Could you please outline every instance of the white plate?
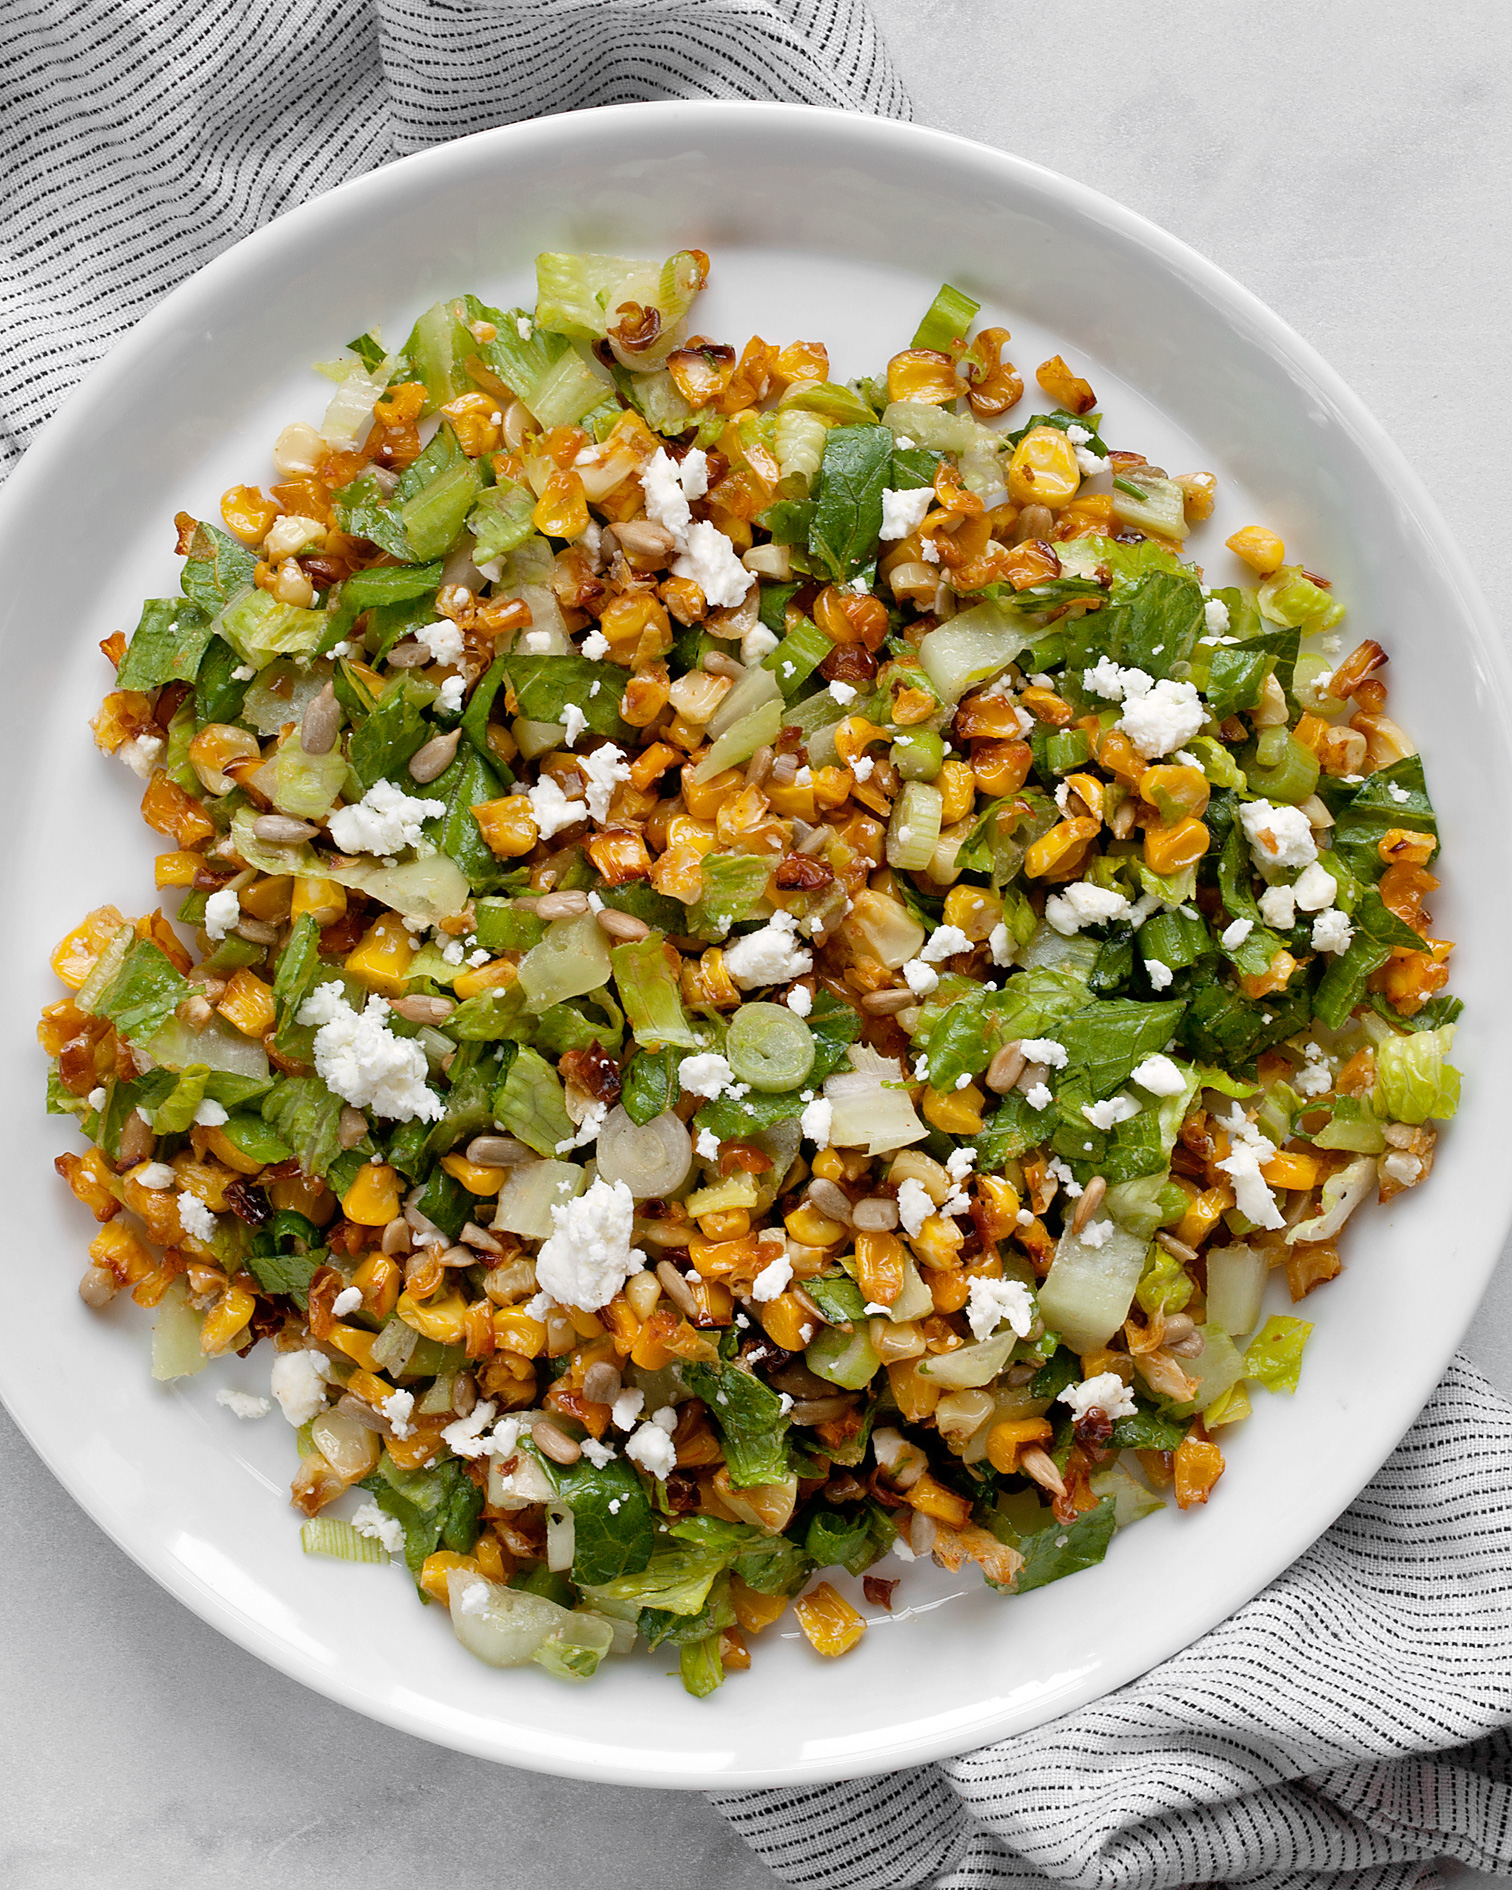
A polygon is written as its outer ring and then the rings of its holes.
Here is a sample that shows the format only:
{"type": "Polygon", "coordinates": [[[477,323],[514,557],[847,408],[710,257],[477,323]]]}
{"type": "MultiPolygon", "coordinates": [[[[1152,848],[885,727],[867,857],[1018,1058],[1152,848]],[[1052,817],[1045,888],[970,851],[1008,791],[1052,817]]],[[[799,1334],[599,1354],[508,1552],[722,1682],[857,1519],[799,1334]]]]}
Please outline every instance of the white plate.
{"type": "Polygon", "coordinates": [[[1482,1073],[1512,1065],[1512,1013],[1500,987],[1512,913],[1506,663],[1465,567],[1417,480],[1348,390],[1284,325],[1211,265],[1109,200],[992,149],[893,123],[787,107],[668,103],[563,116],[473,137],[383,169],[287,216],[225,254],[160,304],[94,374],[23,462],[0,506],[7,734],[0,765],[13,849],[4,1111],[9,1212],[0,1393],[49,1466],[123,1549],[204,1619],[292,1676],[363,1712],[450,1747],[545,1771],[640,1785],[723,1788],[864,1774],[949,1753],[1044,1722],[1125,1682],[1216,1624],[1306,1549],[1371,1476],[1429,1394],[1495,1265],[1512,1200],[1512,1167],[1482,1073]],[[153,853],[130,776],[94,754],[84,725],[110,679],[96,641],[134,623],[140,598],[174,591],[173,512],[213,517],[223,487],[269,478],[268,447],[287,419],[319,418],[325,386],[307,368],[377,320],[393,340],[438,296],[472,289],[489,301],[532,300],[530,260],[541,247],[660,255],[691,243],[714,258],[697,325],[724,340],[823,338],[840,377],[877,370],[907,339],[941,279],[965,286],[1010,327],[1024,376],[1058,350],[1090,376],[1112,441],[1178,470],[1213,468],[1225,496],[1194,549],[1225,582],[1236,574],[1221,540],[1240,523],[1268,523],[1348,601],[1347,633],[1378,635],[1392,653],[1393,703],[1425,750],[1452,863],[1435,911],[1471,1021],[1460,1042],[1466,1102],[1429,1185],[1350,1230],[1346,1273],[1304,1308],[1317,1327],[1295,1399],[1259,1397],[1254,1422],[1223,1436],[1230,1467],[1207,1510],[1155,1517],[1120,1538],[1102,1567],[1017,1600],[1000,1600],[972,1580],[896,1565],[899,1604],[842,1663],[823,1662],[781,1628],[759,1642],[752,1670],[695,1703],[654,1655],[612,1664],[587,1688],[478,1666],[399,1574],[302,1557],[287,1494],[293,1442],[280,1416],[244,1425],[212,1401],[217,1384],[266,1390],[265,1351],[168,1390],[147,1378],[148,1317],[127,1303],[91,1315],[74,1294],[91,1228],[49,1167],[74,1136],[42,1113],[35,1013],[56,995],[45,953],[88,906],[143,909],[153,853]]]}

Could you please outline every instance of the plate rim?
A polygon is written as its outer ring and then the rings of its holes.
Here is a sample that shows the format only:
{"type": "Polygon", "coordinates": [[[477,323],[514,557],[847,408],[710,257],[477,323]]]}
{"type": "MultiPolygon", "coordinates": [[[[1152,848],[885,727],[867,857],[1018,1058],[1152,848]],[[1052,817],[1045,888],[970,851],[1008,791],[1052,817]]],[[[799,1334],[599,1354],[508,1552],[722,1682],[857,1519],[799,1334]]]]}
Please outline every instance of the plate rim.
{"type": "MultiPolygon", "coordinates": [[[[841,144],[935,145],[955,161],[990,168],[1144,252],[1288,370],[1381,465],[1451,591],[1455,615],[1504,718],[1512,708],[1512,663],[1470,564],[1421,478],[1369,407],[1322,355],[1262,299],[1185,241],[1115,198],[1032,160],[959,134],[869,114],[771,101],[670,100],[595,107],[489,128],[374,167],[293,208],[230,244],[168,291],[92,365],[37,434],[0,492],[0,533],[87,433],[92,412],[171,329],[264,251],[276,254],[393,189],[393,178],[470,167],[479,151],[570,143],[584,126],[633,122],[657,131],[722,119],[756,125],[829,123],[841,144]]],[[[343,1669],[319,1668],[287,1641],[224,1601],[154,1542],[134,1542],[95,1513],[68,1470],[66,1453],[12,1406],[1,1378],[0,1400],[37,1456],[90,1519],[148,1576],[214,1629],[300,1684],[398,1730],[475,1756],[555,1775],[648,1788],[736,1792],[764,1786],[807,1784],[874,1773],[878,1766],[801,1760],[692,1780],[658,1778],[597,1756],[574,1761],[558,1752],[547,1762],[520,1744],[443,1729],[367,1693],[343,1669]]],[[[1372,1460],[1369,1476],[1343,1501],[1316,1502],[1308,1515],[1305,1544],[1259,1562],[1243,1606],[1306,1553],[1360,1493],[1410,1428],[1463,1338],[1463,1327],[1411,1371],[1412,1409],[1372,1460]]],[[[1058,1698],[1041,1720],[1060,1717],[1131,1683],[1217,1626],[1199,1609],[1202,1630],[1121,1663],[1111,1658],[1058,1698]]],[[[940,1759],[1003,1735],[988,1728],[971,1734],[966,1747],[947,1731],[911,1734],[903,1727],[888,1768],[940,1759]]],[[[1511,1176],[1502,1186],[1501,1238],[1478,1255],[1476,1271],[1484,1294],[1512,1222],[1511,1176]]]]}

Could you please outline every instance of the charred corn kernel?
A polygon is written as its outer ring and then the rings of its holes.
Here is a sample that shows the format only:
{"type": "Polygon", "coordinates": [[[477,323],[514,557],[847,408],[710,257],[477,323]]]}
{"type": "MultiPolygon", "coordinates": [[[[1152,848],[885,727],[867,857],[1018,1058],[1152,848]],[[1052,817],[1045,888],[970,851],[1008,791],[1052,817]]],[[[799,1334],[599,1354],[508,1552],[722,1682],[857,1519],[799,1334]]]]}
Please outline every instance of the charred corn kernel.
{"type": "MultiPolygon", "coordinates": [[[[697,823],[713,822],[724,803],[739,791],[743,783],[742,771],[733,768],[724,770],[703,783],[693,780],[694,764],[685,764],[681,774],[683,799],[689,816],[697,823]]],[[[711,847],[716,834],[711,829],[709,836],[711,847]]]]}
{"type": "Polygon", "coordinates": [[[255,1174],[261,1171],[263,1163],[243,1153],[224,1133],[219,1127],[211,1127],[204,1130],[205,1148],[227,1167],[240,1174],[255,1174]]]}
{"type": "Polygon", "coordinates": [[[1226,540],[1226,546],[1258,575],[1267,576],[1275,572],[1285,561],[1285,548],[1282,539],[1267,528],[1252,526],[1241,529],[1226,540]]]}
{"type": "Polygon", "coordinates": [[[65,935],[55,948],[50,961],[53,970],[63,983],[76,991],[86,982],[105,946],[127,921],[114,906],[103,906],[92,911],[81,924],[65,935]]]}
{"type": "Polygon", "coordinates": [[[1191,1247],[1197,1247],[1205,1240],[1224,1212],[1233,1205],[1232,1192],[1225,1186],[1204,1190],[1193,1198],[1181,1220],[1173,1231],[1178,1240],[1191,1247]]]}
{"type": "Polygon", "coordinates": [[[925,1218],[918,1234],[912,1237],[912,1246],[922,1262],[938,1269],[947,1269],[956,1266],[960,1250],[964,1243],[964,1233],[954,1219],[940,1214],[931,1214],[925,1218]]]}
{"type": "Polygon", "coordinates": [[[109,1270],[122,1285],[132,1285],[154,1273],[158,1267],[154,1257],[139,1237],[126,1225],[116,1220],[101,1228],[88,1247],[89,1256],[96,1264],[109,1270]]]}
{"type": "Polygon", "coordinates": [[[887,1306],[892,1305],[903,1288],[907,1273],[908,1250],[894,1234],[883,1232],[857,1232],[855,1239],[855,1276],[865,1300],[887,1306]]]}
{"type": "MultiPolygon", "coordinates": [[[[611,651],[626,657],[635,651],[648,628],[666,632],[670,644],[669,620],[666,610],[651,592],[631,592],[615,598],[607,605],[599,619],[599,629],[611,646],[611,651]]],[[[648,724],[666,703],[665,695],[660,706],[645,718],[648,724]]]]}
{"type": "Polygon", "coordinates": [[[1143,798],[1155,805],[1164,821],[1172,823],[1189,818],[1199,818],[1207,808],[1210,798],[1210,786],[1199,768],[1161,763],[1146,769],[1139,779],[1138,790],[1143,798]]]}
{"type": "Polygon", "coordinates": [[[1101,822],[1087,817],[1061,821],[1047,833],[1031,844],[1025,855],[1023,870],[1028,878],[1044,877],[1076,856],[1099,831],[1101,822]]]}
{"type": "Polygon", "coordinates": [[[1052,1427],[1043,1417],[1001,1421],[993,1426],[987,1435],[987,1458],[998,1474],[1009,1475],[1016,1473],[1020,1449],[1025,1445],[1048,1439],[1052,1434],[1052,1427]]]}
{"type": "Polygon", "coordinates": [[[738,1575],[731,1578],[730,1598],[737,1622],[743,1632],[752,1634],[761,1632],[781,1617],[788,1605],[788,1596],[763,1594],[750,1587],[738,1575]]]}
{"type": "Polygon", "coordinates": [[[1322,755],[1326,738],[1331,733],[1331,725],[1320,717],[1309,713],[1304,713],[1291,731],[1293,739],[1316,754],[1322,755]]]}
{"type": "Polygon", "coordinates": [[[1023,709],[1044,725],[1060,728],[1069,727],[1074,714],[1070,704],[1052,690],[1037,686],[1031,686],[1022,691],[1020,699],[1023,709]]]}
{"type": "Polygon", "coordinates": [[[1209,830],[1201,820],[1184,818],[1173,826],[1147,829],[1144,838],[1144,860],[1150,870],[1163,876],[1176,875],[1195,863],[1206,853],[1211,837],[1209,830]]]}
{"type": "Polygon", "coordinates": [[[224,491],[220,503],[221,516],[228,530],[249,547],[259,545],[279,514],[279,507],[257,488],[239,484],[224,491]]]}
{"type": "Polygon", "coordinates": [[[1239,982],[1244,996],[1253,1001],[1284,989],[1289,983],[1299,963],[1285,948],[1277,950],[1265,972],[1257,974],[1241,974],[1239,982]]]}
{"type": "Polygon", "coordinates": [[[836,1658],[850,1651],[863,1637],[867,1625],[863,1616],[828,1582],[821,1582],[795,1603],[795,1609],[802,1631],[815,1651],[826,1658],[836,1658]]]}
{"type": "Polygon", "coordinates": [[[696,1234],[689,1239],[690,1260],[695,1271],[703,1278],[731,1276],[743,1273],[753,1273],[761,1267],[758,1244],[747,1236],[718,1241],[696,1234]]]}
{"type": "Polygon", "coordinates": [[[937,698],[928,690],[905,686],[894,693],[892,721],[898,726],[910,726],[925,721],[936,712],[939,706],[937,698]]]}
{"type": "Polygon", "coordinates": [[[234,973],[215,1009],[245,1035],[259,1039],[272,1028],[277,1015],[271,987],[245,968],[234,973]]]}
{"type": "Polygon", "coordinates": [[[490,1533],[479,1536],[472,1553],[480,1572],[487,1580],[502,1584],[514,1571],[514,1559],[511,1554],[506,1562],[506,1552],[496,1537],[490,1533]]]}
{"type": "Polygon", "coordinates": [[[646,749],[631,763],[630,784],[643,791],[650,788],[667,770],[678,762],[679,758],[675,750],[665,742],[656,742],[646,749]]]}
{"type": "Polygon", "coordinates": [[[610,886],[620,886],[648,876],[651,866],[651,858],[641,833],[633,828],[626,826],[611,829],[594,836],[585,849],[601,877],[610,886]]]}
{"type": "Polygon", "coordinates": [[[812,610],[816,626],[837,646],[861,645],[870,650],[880,649],[888,630],[887,610],[881,599],[870,594],[859,594],[846,587],[830,585],[820,592],[812,610]]]}
{"type": "Polygon", "coordinates": [[[733,1208],[698,1216],[698,1223],[701,1233],[715,1243],[726,1240],[742,1238],[750,1232],[750,1213],[742,1208],[733,1208]]]}
{"type": "Polygon", "coordinates": [[[844,1173],[844,1165],[840,1152],[832,1147],[828,1147],[817,1153],[812,1164],[812,1172],[815,1176],[837,1183],[844,1173]]]}
{"type": "Polygon", "coordinates": [[[106,1222],[118,1213],[120,1204],[110,1186],[113,1172],[106,1158],[98,1149],[91,1147],[82,1157],[69,1153],[56,1159],[55,1166],[79,1201],[90,1209],[98,1222],[106,1222]]]}
{"type": "Polygon", "coordinates": [[[499,448],[501,428],[494,418],[498,411],[497,402],[492,395],[471,392],[443,405],[440,411],[451,420],[459,444],[467,457],[476,458],[499,448]]]}
{"type": "Polygon", "coordinates": [[[795,1352],[802,1351],[807,1342],[805,1335],[813,1336],[813,1319],[804,1306],[790,1293],[782,1293],[772,1300],[758,1306],[758,1316],[767,1335],[782,1349],[795,1352]]]}
{"type": "Polygon", "coordinates": [[[549,537],[571,541],[581,536],[589,522],[588,508],[581,477],[574,471],[557,470],[551,473],[532,515],[532,522],[538,531],[549,537]]]}
{"type": "Polygon", "coordinates": [[[154,883],[156,888],[191,886],[204,861],[198,853],[175,851],[158,855],[154,862],[154,883]]]}
{"type": "Polygon", "coordinates": [[[959,928],[973,942],[985,942],[1002,918],[1003,909],[1002,900],[995,894],[982,888],[958,885],[952,888],[944,902],[944,923],[959,928]]]}
{"type": "Polygon", "coordinates": [[[931,1087],[926,1089],[922,1105],[923,1118],[934,1127],[947,1133],[959,1136],[975,1135],[981,1130],[984,1091],[974,1082],[963,1089],[940,1092],[931,1087]]]}
{"type": "Polygon", "coordinates": [[[388,913],[373,922],[344,963],[344,968],[369,989],[388,995],[397,995],[402,991],[414,953],[411,936],[397,914],[388,913]]]}
{"type": "Polygon", "coordinates": [[[496,856],[508,858],[519,857],[531,851],[537,842],[540,833],[528,798],[523,795],[511,795],[473,806],[471,812],[487,845],[496,856]]]}
{"type": "Polygon", "coordinates": [[[1041,426],[1031,429],[1015,449],[1009,464],[1008,483],[1010,496],[1017,505],[1040,504],[1052,511],[1058,510],[1075,497],[1080,485],[1080,472],[1074,449],[1063,432],[1057,428],[1041,426]]]}
{"type": "Polygon", "coordinates": [[[1087,817],[1100,820],[1103,812],[1104,802],[1104,785],[1092,774],[1081,772],[1066,776],[1065,785],[1084,810],[1087,817]]]}
{"type": "Polygon", "coordinates": [[[1096,403],[1096,397],[1089,383],[1083,378],[1076,375],[1062,357],[1057,354],[1039,366],[1036,372],[1036,379],[1041,389],[1065,411],[1076,414],[1088,413],[1096,403]]]}
{"type": "Polygon", "coordinates": [[[523,1358],[537,1358],[545,1351],[546,1331],[544,1323],[531,1317],[520,1307],[495,1308],[492,1320],[496,1344],[499,1351],[511,1353],[523,1358]]]}
{"type": "Polygon", "coordinates": [[[484,965],[470,968],[457,976],[452,987],[457,998],[463,1001],[489,989],[503,989],[518,981],[518,968],[508,959],[498,959],[484,965]]]}
{"type": "Polygon", "coordinates": [[[947,1488],[926,1470],[904,1495],[909,1506],[953,1528],[962,1528],[971,1518],[971,1503],[967,1498],[947,1488]]]}
{"type": "Polygon", "coordinates": [[[480,1300],[469,1304],[464,1320],[463,1345],[469,1359],[484,1359],[492,1356],[496,1349],[496,1337],[492,1321],[493,1309],[488,1300],[480,1300]]]}
{"type": "Polygon", "coordinates": [[[448,1551],[438,1551],[427,1557],[422,1565],[418,1583],[429,1597],[444,1607],[449,1603],[449,1576],[454,1570],[482,1574],[477,1557],[448,1551]]]}
{"type": "Polygon", "coordinates": [[[371,1372],[380,1369],[374,1351],[377,1335],[343,1322],[337,1322],[326,1335],[327,1341],[358,1365],[371,1372]]]}
{"type": "Polygon", "coordinates": [[[1187,1434],[1177,1448],[1174,1463],[1176,1497],[1179,1508],[1184,1509],[1206,1502],[1226,1466],[1220,1449],[1208,1439],[1187,1434]]]}
{"type": "Polygon", "coordinates": [[[279,923],[291,915],[292,881],[289,876],[264,876],[240,892],[239,897],[242,911],[264,922],[279,923]]]}
{"type": "Polygon", "coordinates": [[[370,1253],[352,1273],[351,1283],[362,1292],[365,1310],[380,1320],[386,1320],[397,1303],[402,1283],[402,1271],[396,1261],[380,1253],[370,1253]]]}
{"type": "Polygon", "coordinates": [[[318,1226],[325,1226],[333,1217],[337,1202],[332,1191],[319,1179],[301,1175],[280,1177],[267,1185],[269,1199],[276,1210],[291,1210],[304,1215],[318,1226]]]}
{"type": "Polygon", "coordinates": [[[317,927],[323,929],[339,920],[346,911],[346,891],[339,883],[322,877],[300,876],[295,878],[291,895],[290,916],[295,920],[308,913],[317,927]]]}
{"type": "Polygon", "coordinates": [[[205,1316],[201,1329],[201,1349],[207,1355],[215,1356],[226,1351],[245,1330],[256,1308],[256,1296],[242,1288],[232,1284],[205,1316]]]}
{"type": "Polygon", "coordinates": [[[978,1194],[987,1216],[986,1234],[989,1240],[1000,1240],[1015,1226],[1021,1203],[1019,1193],[1003,1176],[983,1175],[978,1178],[978,1194]]]}
{"type": "Polygon", "coordinates": [[[941,406],[955,399],[964,391],[958,383],[954,361],[949,354],[926,349],[908,349],[894,356],[887,366],[887,383],[889,402],[917,401],[941,406]]]}
{"type": "Polygon", "coordinates": [[[1190,525],[1204,522],[1211,516],[1216,498],[1217,482],[1215,475],[1209,472],[1175,475],[1175,482],[1182,492],[1185,518],[1190,525]]]}
{"type": "Polygon", "coordinates": [[[467,1306],[459,1292],[451,1291],[421,1305],[407,1292],[401,1293],[396,1305],[397,1314],[404,1322],[423,1335],[449,1345],[458,1345],[462,1343],[467,1306]]]}
{"type": "Polygon", "coordinates": [[[985,796],[996,799],[1013,794],[1023,785],[1032,763],[1032,751],[1027,743],[1016,740],[989,740],[974,742],[970,764],[975,787],[985,796]]]}
{"type": "Polygon", "coordinates": [[[942,827],[948,827],[966,818],[973,808],[976,788],[975,777],[970,764],[952,757],[944,762],[934,784],[940,791],[942,802],[941,815],[942,827]]]}
{"type": "Polygon", "coordinates": [[[848,798],[853,785],[853,777],[848,769],[830,766],[811,768],[812,787],[816,809],[821,811],[838,809],[848,798]]]}
{"type": "Polygon", "coordinates": [[[1322,1174],[1322,1165],[1315,1156],[1296,1150],[1281,1150],[1260,1169],[1261,1177],[1272,1188],[1278,1187],[1290,1190],[1305,1190],[1316,1186],[1322,1174]]]}
{"type": "Polygon", "coordinates": [[[137,937],[156,945],[181,974],[187,974],[193,964],[164,915],[158,910],[137,920],[135,927],[137,937]]]}
{"type": "Polygon", "coordinates": [[[159,770],[154,774],[145,791],[141,803],[142,817],[148,826],[175,839],[181,849],[191,850],[215,834],[214,825],[198,801],[159,770]]]}
{"type": "Polygon", "coordinates": [[[1390,828],[1377,843],[1378,856],[1389,866],[1401,865],[1424,866],[1432,857],[1436,844],[1432,835],[1398,828],[1390,828]]]}
{"type": "Polygon", "coordinates": [[[440,1166],[474,1196],[484,1197],[497,1195],[507,1171],[498,1167],[487,1167],[471,1162],[464,1155],[453,1153],[441,1158],[440,1166]]]}
{"type": "Polygon", "coordinates": [[[347,1219],[360,1225],[381,1227],[394,1220],[400,1214],[400,1190],[398,1172],[388,1164],[368,1162],[359,1168],[342,1202],[343,1213],[347,1219]]]}
{"type": "Polygon", "coordinates": [[[113,754],[125,742],[145,733],[152,727],[153,713],[151,700],[143,691],[117,691],[107,694],[98,713],[90,722],[97,746],[104,753],[113,754]]]}
{"type": "Polygon", "coordinates": [[[930,1291],[935,1313],[947,1315],[960,1311],[966,1306],[969,1298],[970,1278],[964,1269],[942,1271],[925,1266],[921,1276],[930,1291]]]}
{"type": "Polygon", "coordinates": [[[911,1423],[920,1422],[932,1415],[942,1394],[942,1388],[938,1382],[921,1376],[918,1371],[918,1359],[888,1361],[886,1368],[892,1396],[905,1420],[911,1423]]]}
{"type": "Polygon", "coordinates": [[[784,1226],[791,1236],[805,1245],[823,1247],[835,1245],[845,1236],[846,1228],[842,1223],[826,1217],[810,1204],[806,1203],[785,1216],[784,1226]]]}

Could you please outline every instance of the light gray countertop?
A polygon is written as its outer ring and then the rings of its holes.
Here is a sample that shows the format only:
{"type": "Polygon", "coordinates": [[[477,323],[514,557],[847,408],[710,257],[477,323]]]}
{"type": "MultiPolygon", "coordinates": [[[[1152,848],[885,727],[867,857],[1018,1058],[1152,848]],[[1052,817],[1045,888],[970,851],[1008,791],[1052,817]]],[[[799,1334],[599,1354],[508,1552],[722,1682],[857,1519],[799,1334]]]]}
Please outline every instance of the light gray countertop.
{"type": "MultiPolygon", "coordinates": [[[[1195,245],[1282,313],[1356,387],[1419,469],[1499,608],[1507,525],[1507,418],[1512,398],[1505,311],[1511,306],[1512,8],[1493,0],[1426,9],[1414,0],[1272,0],[1264,7],[1094,0],[1040,9],[994,0],[874,0],[920,122],[998,144],[1107,192],[1195,245]]],[[[776,1883],[697,1797],[588,1786],[497,1768],[366,1721],[257,1663],[160,1591],[76,1509],[0,1413],[0,1698],[0,1879],[12,1890],[298,1890],[478,1881],[481,1860],[497,1889],[752,1890],[776,1883]]],[[[1466,1351],[1512,1396],[1512,1271],[1504,1269],[1471,1329],[1466,1351]]]]}

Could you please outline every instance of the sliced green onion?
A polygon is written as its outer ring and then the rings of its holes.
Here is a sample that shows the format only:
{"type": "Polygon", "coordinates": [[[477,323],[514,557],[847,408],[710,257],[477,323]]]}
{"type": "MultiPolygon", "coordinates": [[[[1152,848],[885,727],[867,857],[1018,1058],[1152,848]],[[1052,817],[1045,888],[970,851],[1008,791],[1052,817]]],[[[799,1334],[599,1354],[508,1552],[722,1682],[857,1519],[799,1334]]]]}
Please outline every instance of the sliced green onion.
{"type": "MultiPolygon", "coordinates": [[[[775,742],[784,724],[784,710],[780,695],[742,717],[716,739],[708,753],[693,771],[692,780],[700,786],[726,769],[750,759],[760,747],[775,742]]],[[[755,672],[770,677],[770,672],[764,671],[755,672]]]]}
{"type": "Polygon", "coordinates": [[[919,871],[929,864],[940,836],[943,802],[940,790],[932,784],[921,781],[909,781],[905,785],[893,810],[886,840],[886,857],[889,865],[897,870],[919,871]]]}
{"type": "Polygon", "coordinates": [[[791,698],[819,665],[834,651],[835,645],[809,618],[799,618],[777,646],[764,660],[763,666],[774,674],[785,696],[791,698]]]}
{"type": "Polygon", "coordinates": [[[813,1035],[807,1024],[784,1005],[756,1002],[742,1004],[731,1019],[724,1052],[733,1072],[741,1080],[764,1092],[782,1092],[796,1087],[808,1077],[817,1055],[813,1035]]]}
{"type": "Polygon", "coordinates": [[[1115,477],[1113,481],[1114,488],[1123,492],[1142,502],[1146,496],[1141,488],[1126,480],[1121,477],[1115,477]]]}
{"type": "Polygon", "coordinates": [[[955,345],[964,343],[973,320],[982,305],[948,283],[940,288],[913,336],[911,348],[954,353],[955,345]]]}
{"type": "Polygon", "coordinates": [[[377,1539],[361,1535],[349,1521],[320,1517],[302,1525],[301,1534],[303,1552],[356,1563],[380,1564],[389,1562],[389,1553],[377,1539]]]}
{"type": "Polygon", "coordinates": [[[1251,792],[1270,800],[1296,804],[1305,800],[1315,791],[1320,773],[1320,762],[1314,751],[1299,743],[1284,728],[1264,729],[1257,741],[1257,763],[1246,771],[1251,792]],[[1262,758],[1268,752],[1278,758],[1268,764],[1262,758]],[[1278,735],[1281,741],[1269,741],[1265,738],[1278,735]]]}
{"type": "Polygon", "coordinates": [[[940,774],[945,757],[943,740],[937,732],[921,728],[904,730],[897,738],[890,751],[890,760],[904,780],[927,782],[932,781],[940,774]]]}
{"type": "Polygon", "coordinates": [[[1089,760],[1091,752],[1088,734],[1083,729],[1070,729],[1053,733],[1048,737],[1045,747],[1046,764],[1053,773],[1061,774],[1069,773],[1089,760]]]}

